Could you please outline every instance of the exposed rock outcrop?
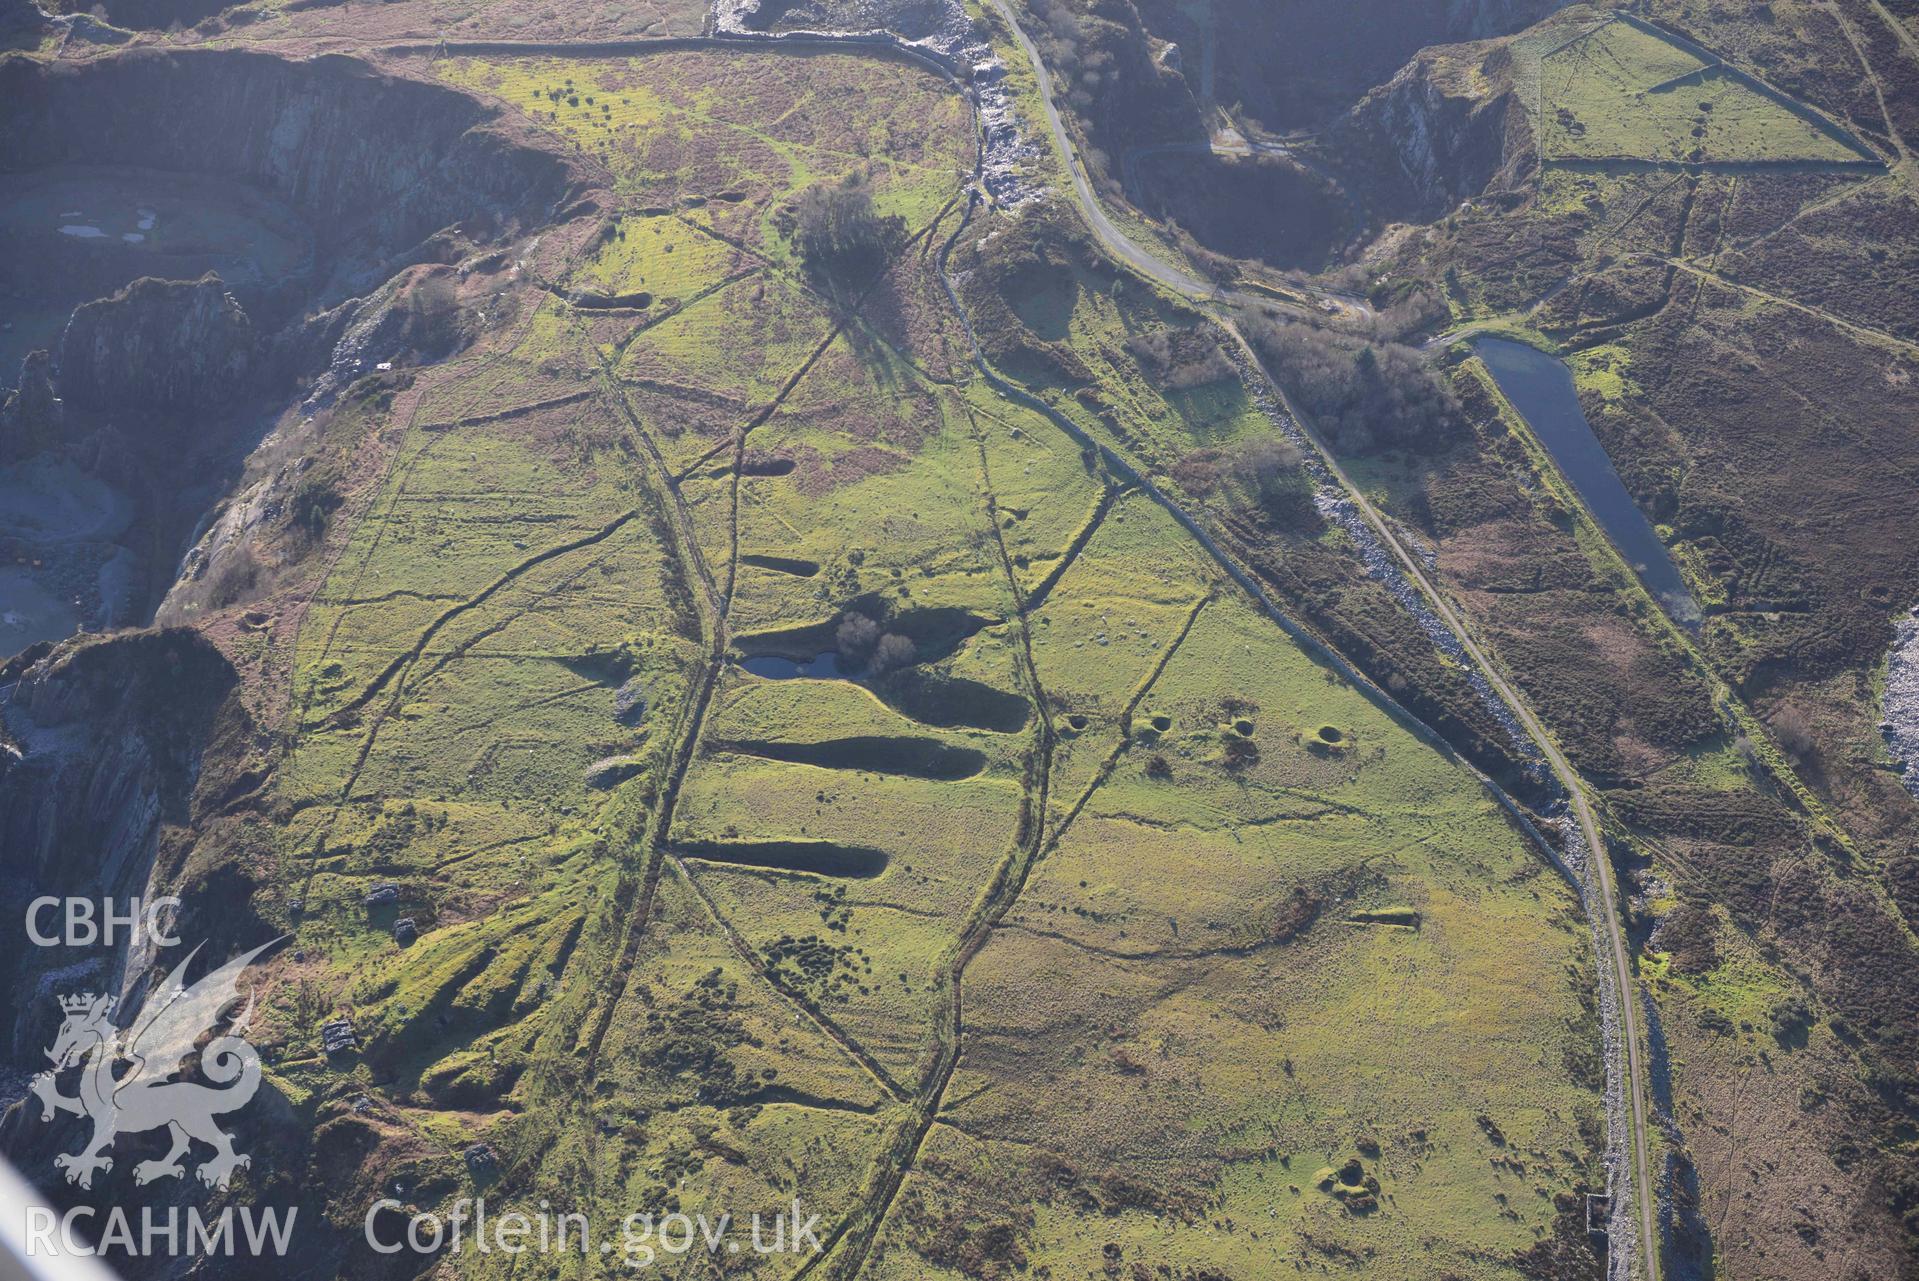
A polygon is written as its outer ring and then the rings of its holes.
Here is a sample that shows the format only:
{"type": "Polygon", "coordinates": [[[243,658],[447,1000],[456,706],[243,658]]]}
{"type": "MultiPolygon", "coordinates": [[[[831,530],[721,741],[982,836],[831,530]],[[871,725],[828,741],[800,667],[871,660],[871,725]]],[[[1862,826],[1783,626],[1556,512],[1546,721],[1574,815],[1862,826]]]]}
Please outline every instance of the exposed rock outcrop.
{"type": "MultiPolygon", "coordinates": [[[[60,445],[69,461],[126,490],[138,504],[125,546],[147,561],[129,599],[136,618],[165,590],[177,551],[194,539],[273,416],[273,399],[307,379],[324,400],[383,361],[438,359],[464,342],[470,329],[449,264],[555,218],[587,184],[572,163],[485,103],[441,85],[386,75],[355,59],[333,55],[298,60],[240,49],[142,49],[83,61],[0,57],[0,172],[33,175],[134,171],[163,174],[181,202],[208,192],[287,236],[238,294],[186,250],[151,256],[131,242],[118,257],[96,254],[104,274],[68,296],[97,299],[79,305],[46,356],[29,362],[23,386],[0,413],[0,457],[19,457],[60,445]],[[189,280],[131,279],[175,272],[189,280]]],[[[10,264],[10,283],[28,297],[60,268],[10,264]]]]}
{"type": "Polygon", "coordinates": [[[149,851],[163,812],[182,820],[196,772],[200,744],[215,713],[235,684],[235,675],[224,657],[195,630],[159,629],[104,638],[85,637],[29,650],[0,671],[0,685],[14,685],[2,722],[14,750],[0,750],[0,839],[8,885],[65,878],[77,870],[63,865],[77,857],[88,864],[89,884],[110,884],[149,851]],[[32,776],[57,775],[58,787],[29,786],[32,776]]]}
{"type": "Polygon", "coordinates": [[[1308,127],[1333,119],[1427,46],[1485,39],[1519,32],[1567,4],[1567,0],[1201,0],[1136,0],[1152,35],[1181,44],[1185,74],[1217,104],[1237,104],[1234,112],[1274,130],[1308,127]],[[1210,66],[1211,86],[1199,83],[1210,66]]]}
{"type": "Polygon", "coordinates": [[[16,387],[0,406],[0,464],[25,459],[58,443],[64,408],[53,386],[50,357],[46,351],[34,351],[24,359],[16,387]]]}
{"type": "Polygon", "coordinates": [[[1888,655],[1884,701],[1886,713],[1880,727],[1895,767],[1907,789],[1919,797],[1919,617],[1908,617],[1896,623],[1895,641],[1888,655]]]}
{"type": "Polygon", "coordinates": [[[217,14],[230,7],[229,0],[114,0],[104,5],[108,20],[118,27],[137,29],[162,29],[177,25],[190,25],[217,14]]]}
{"type": "Polygon", "coordinates": [[[0,0],[0,41],[21,41],[38,33],[49,25],[49,19],[33,0],[0,0]]]}
{"type": "MultiPolygon", "coordinates": [[[[28,999],[44,971],[88,958],[80,948],[27,948],[21,923],[28,899],[42,895],[128,898],[145,894],[166,826],[186,824],[206,745],[228,704],[238,679],[224,657],[196,631],[168,628],[104,638],[84,636],[28,650],[0,670],[0,688],[13,687],[0,716],[0,908],[16,926],[0,935],[0,993],[21,1018],[43,1018],[47,1012],[28,999]]],[[[118,970],[118,955],[96,954],[109,970],[118,970]]],[[[14,1046],[37,1044],[15,1027],[14,1046]]]]}
{"type": "Polygon", "coordinates": [[[1502,42],[1488,42],[1424,50],[1389,82],[1367,94],[1333,130],[1333,153],[1343,156],[1342,168],[1369,197],[1377,215],[1390,220],[1431,221],[1460,203],[1495,188],[1515,190],[1534,164],[1530,122],[1513,94],[1511,50],[1502,42]]]}
{"type": "Polygon", "coordinates": [[[9,107],[0,125],[0,170],[26,170],[59,163],[122,165],[219,176],[256,184],[298,210],[318,232],[317,252],[330,271],[320,294],[329,301],[363,291],[434,233],[456,223],[480,239],[545,219],[573,188],[576,177],[565,160],[520,141],[491,108],[454,90],[384,75],[355,59],[333,55],[298,61],[243,50],[133,50],[121,56],[78,63],[0,62],[0,97],[9,107]]]}
{"type": "Polygon", "coordinates": [[[77,408],[105,411],[166,413],[222,407],[238,399],[258,358],[259,339],[252,322],[216,276],[192,282],[140,279],[111,297],[77,307],[62,336],[56,363],[62,397],[77,408]]]}

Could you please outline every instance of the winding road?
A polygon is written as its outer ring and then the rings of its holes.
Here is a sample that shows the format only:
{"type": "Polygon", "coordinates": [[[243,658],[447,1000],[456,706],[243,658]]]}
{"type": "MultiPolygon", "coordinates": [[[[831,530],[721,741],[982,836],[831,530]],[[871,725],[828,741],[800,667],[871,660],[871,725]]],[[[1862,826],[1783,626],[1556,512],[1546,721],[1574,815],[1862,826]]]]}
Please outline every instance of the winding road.
{"type": "MultiPolygon", "coordinates": [[[[1351,479],[1227,314],[1213,315],[1260,370],[1335,479],[1468,654],[1541,751],[1566,795],[1588,849],[1587,864],[1596,883],[1588,889],[1588,911],[1598,908],[1599,931],[1609,958],[1624,1045],[1634,1217],[1643,1276],[1656,1281],[1660,1273],[1651,1159],[1641,1030],[1629,947],[1619,911],[1619,897],[1599,824],[1580,778],[1534,711],[1474,638],[1469,628],[1386,520],[1351,479]]],[[[1049,129],[1066,164],[1083,218],[1109,254],[1153,281],[1199,303],[1219,303],[1257,300],[1227,292],[1157,258],[1127,237],[1101,209],[1083,163],[1055,103],[1052,75],[1005,0],[990,0],[1032,65],[1049,129]]]]}
{"type": "MultiPolygon", "coordinates": [[[[1136,272],[1190,299],[1244,305],[1269,305],[1277,301],[1270,293],[1230,290],[1169,263],[1138,245],[1110,220],[1100,204],[1054,100],[1055,90],[1052,76],[1039,53],[1004,0],[990,1],[1010,30],[1034,71],[1041,105],[1050,130],[1064,158],[1082,215],[1110,255],[1123,261],[1136,272]]],[[[1358,316],[1370,316],[1371,308],[1364,300],[1327,290],[1309,290],[1312,300],[1358,316]]]]}

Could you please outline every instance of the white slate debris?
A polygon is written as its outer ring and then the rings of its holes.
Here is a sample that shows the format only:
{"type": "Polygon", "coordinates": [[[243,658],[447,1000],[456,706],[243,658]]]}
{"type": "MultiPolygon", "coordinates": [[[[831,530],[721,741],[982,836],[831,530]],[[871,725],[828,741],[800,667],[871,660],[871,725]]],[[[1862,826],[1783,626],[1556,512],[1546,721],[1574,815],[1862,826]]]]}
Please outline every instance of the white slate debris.
{"type": "Polygon", "coordinates": [[[713,34],[745,40],[837,41],[888,44],[938,66],[963,83],[978,106],[982,147],[978,182],[1001,208],[1016,208],[1045,197],[1047,190],[1023,176],[1027,164],[1043,150],[1022,133],[1003,65],[959,0],[906,4],[876,0],[857,5],[852,16],[835,20],[805,5],[782,11],[780,22],[817,22],[807,29],[756,30],[754,25],[763,0],[715,0],[712,16],[713,34]]]}
{"type": "MultiPolygon", "coordinates": [[[[1243,382],[1264,414],[1298,449],[1315,484],[1314,505],[1324,519],[1339,527],[1356,545],[1369,576],[1377,580],[1414,619],[1437,650],[1458,666],[1486,710],[1501,726],[1518,756],[1536,779],[1544,781],[1548,773],[1538,747],[1468,654],[1456,635],[1436,613],[1331,474],[1319,454],[1261,376],[1237,359],[1243,382]]],[[[1418,556],[1426,561],[1429,549],[1416,544],[1418,556]]]]}
{"type": "Polygon", "coordinates": [[[1604,1106],[1606,1121],[1606,1143],[1603,1156],[1610,1217],[1605,1229],[1608,1240],[1608,1281],[1631,1281],[1637,1244],[1633,1208],[1633,1190],[1629,1167],[1630,1151],[1621,1032],[1620,992],[1600,930],[1598,913],[1592,910],[1590,898],[1603,892],[1590,864],[1596,853],[1588,849],[1577,819],[1566,809],[1554,820],[1560,837],[1563,865],[1572,872],[1587,916],[1597,984],[1597,1001],[1605,1068],[1604,1106]]]}
{"type": "Polygon", "coordinates": [[[1896,624],[1895,641],[1888,657],[1885,703],[1885,717],[1880,726],[1894,764],[1908,790],[1919,797],[1919,617],[1909,617],[1896,624]]]}

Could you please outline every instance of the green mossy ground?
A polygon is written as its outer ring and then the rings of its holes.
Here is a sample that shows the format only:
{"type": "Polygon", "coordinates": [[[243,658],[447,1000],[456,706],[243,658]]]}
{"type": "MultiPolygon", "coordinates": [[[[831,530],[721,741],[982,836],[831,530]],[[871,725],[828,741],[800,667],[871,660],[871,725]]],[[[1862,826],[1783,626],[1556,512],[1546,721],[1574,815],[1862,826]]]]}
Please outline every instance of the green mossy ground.
{"type": "Polygon", "coordinates": [[[1545,47],[1538,51],[1540,151],[1549,160],[1629,160],[1702,163],[1802,161],[1856,163],[1866,156],[1729,71],[1649,29],[1615,17],[1569,38],[1563,27],[1533,40],[1545,47]]]}
{"type": "MultiPolygon", "coordinates": [[[[482,1139],[498,1152],[495,1204],[578,1206],[606,1230],[635,1209],[750,1213],[801,1198],[877,1276],[962,1276],[1009,1250],[1058,1276],[1124,1259],[1250,1276],[1351,1255],[1491,1277],[1556,1230],[1561,1198],[1594,1181],[1595,1081],[1568,1066],[1591,1054],[1584,935],[1568,890],[1466,770],[1438,754],[1263,618],[1165,509],[1050,420],[977,376],[931,254],[954,230],[973,146],[965,104],[922,70],[887,59],[735,51],[607,59],[440,59],[433,74],[497,101],[610,177],[608,204],[527,246],[479,344],[394,397],[369,435],[391,454],[382,480],[331,515],[338,537],[293,649],[287,752],[264,794],[277,825],[267,893],[301,950],[272,1018],[277,1082],[333,1125],[362,1092],[420,1172],[422,1205],[477,1186],[459,1152],[482,1139]],[[870,279],[826,285],[791,249],[792,206],[806,186],[860,172],[905,233],[870,279]],[[748,671],[748,658],[830,650],[849,611],[914,645],[900,671],[779,680],[748,671]],[[1361,1158],[1369,1180],[1336,1197],[1311,1186],[1311,1171],[1361,1158]],[[350,1016],[358,1052],[323,1057],[318,1024],[350,1016]]],[[[954,254],[997,366],[1177,495],[1187,459],[1273,441],[1275,430],[1197,317],[1059,239],[1052,225],[980,211],[954,254]],[[1048,270],[996,276],[1009,243],[1048,270]]],[[[1306,537],[1335,573],[1357,575],[1349,547],[1318,529],[1306,537]]],[[[554,1259],[555,1276],[607,1276],[595,1260],[554,1259]]],[[[786,1275],[788,1262],[744,1256],[756,1275],[786,1275]]]]}

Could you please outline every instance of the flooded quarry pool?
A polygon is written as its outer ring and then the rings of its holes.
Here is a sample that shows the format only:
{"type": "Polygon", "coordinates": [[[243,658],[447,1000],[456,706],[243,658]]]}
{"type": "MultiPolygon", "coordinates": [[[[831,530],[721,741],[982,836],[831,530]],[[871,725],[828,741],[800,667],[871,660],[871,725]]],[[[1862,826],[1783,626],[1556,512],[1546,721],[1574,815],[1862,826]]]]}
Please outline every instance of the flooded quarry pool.
{"type": "Polygon", "coordinates": [[[131,167],[65,164],[14,176],[0,206],[0,384],[11,386],[28,351],[53,346],[74,305],[109,294],[140,276],[191,281],[213,271],[250,310],[270,312],[303,287],[314,260],[313,233],[288,206],[242,183],[212,175],[194,175],[131,167]]]}
{"type": "Polygon", "coordinates": [[[78,613],[72,606],[56,597],[39,581],[24,570],[0,567],[0,660],[9,657],[42,640],[59,640],[73,633],[80,621],[78,613]]]}
{"type": "Polygon", "coordinates": [[[1675,620],[1688,627],[1698,627],[1702,614],[1659,536],[1631,496],[1583,412],[1570,371],[1562,362],[1523,343],[1484,337],[1473,344],[1475,352],[1487,366],[1503,394],[1521,414],[1570,481],[1607,536],[1655,598],[1675,620]]]}
{"type": "Polygon", "coordinates": [[[129,613],[131,555],[115,543],[129,523],[132,507],[124,494],[69,462],[45,455],[0,467],[0,661],[39,641],[64,639],[83,624],[103,628],[127,621],[129,613]]]}

